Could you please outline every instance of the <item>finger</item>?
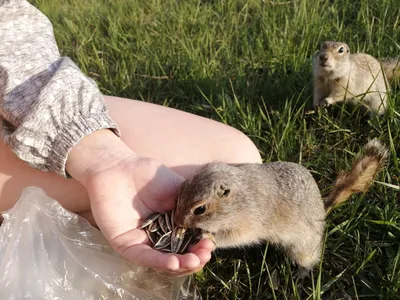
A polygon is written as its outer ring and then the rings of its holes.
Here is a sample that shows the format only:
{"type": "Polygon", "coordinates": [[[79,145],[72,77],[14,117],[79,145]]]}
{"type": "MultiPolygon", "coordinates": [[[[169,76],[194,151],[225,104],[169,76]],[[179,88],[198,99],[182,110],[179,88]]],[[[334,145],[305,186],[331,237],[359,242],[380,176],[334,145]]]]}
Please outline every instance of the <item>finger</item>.
{"type": "Polygon", "coordinates": [[[140,244],[134,245],[120,252],[124,257],[133,262],[140,265],[157,270],[164,271],[176,271],[180,269],[180,260],[178,256],[174,254],[167,253],[163,253],[154,249],[147,245],[140,244]]]}
{"type": "Polygon", "coordinates": [[[194,269],[198,268],[200,266],[202,258],[201,258],[196,254],[198,253],[185,253],[187,254],[179,255],[178,256],[180,263],[180,269],[188,269],[186,270],[194,269]]]}
{"type": "Polygon", "coordinates": [[[165,273],[169,274],[173,276],[180,276],[187,275],[198,272],[199,271],[204,268],[206,264],[211,258],[211,253],[210,249],[206,249],[198,248],[194,254],[200,259],[200,265],[190,268],[185,268],[189,266],[181,263],[181,267],[177,270],[172,271],[164,270],[163,269],[163,273],[165,273]]]}
{"type": "Polygon", "coordinates": [[[203,249],[199,249],[196,253],[200,258],[204,258],[202,259],[200,259],[200,264],[198,267],[190,269],[182,269],[182,268],[176,271],[171,271],[167,273],[170,274],[170,275],[178,277],[188,275],[195,273],[196,273],[202,270],[211,258],[211,253],[207,250],[203,249]]]}
{"type": "Polygon", "coordinates": [[[121,253],[125,251],[134,245],[143,244],[149,244],[149,239],[145,231],[141,229],[134,228],[134,229],[128,231],[118,236],[113,237],[112,235],[110,238],[110,244],[121,253]]]}
{"type": "Polygon", "coordinates": [[[127,259],[133,262],[147,267],[159,270],[178,270],[180,267],[180,262],[176,255],[167,253],[163,253],[154,249],[148,245],[149,241],[147,235],[143,230],[137,229],[133,229],[133,230],[116,237],[111,240],[111,245],[127,259]]]}
{"type": "Polygon", "coordinates": [[[194,269],[188,270],[181,269],[178,271],[165,272],[165,274],[167,274],[176,277],[180,277],[193,274],[198,272],[202,270],[204,267],[204,265],[200,265],[200,266],[194,269]]]}
{"type": "Polygon", "coordinates": [[[121,254],[128,259],[133,262],[144,266],[158,270],[165,270],[176,271],[182,269],[196,269],[201,265],[201,261],[207,260],[207,253],[204,253],[201,249],[197,252],[202,256],[198,258],[197,254],[192,253],[188,253],[183,255],[168,253],[164,253],[156,250],[147,245],[137,244],[138,245],[133,245],[120,251],[121,254]]]}
{"type": "Polygon", "coordinates": [[[176,204],[176,199],[178,194],[179,188],[184,180],[185,179],[164,165],[160,165],[157,170],[153,178],[148,186],[151,187],[151,195],[147,193],[143,195],[142,199],[146,202],[147,206],[154,211],[164,212],[169,211],[175,208],[176,204]]]}
{"type": "Polygon", "coordinates": [[[215,250],[215,245],[212,241],[207,238],[203,238],[197,243],[196,244],[189,247],[189,252],[193,253],[194,252],[198,249],[206,249],[210,251],[211,252],[215,250]]]}
{"type": "Polygon", "coordinates": [[[200,248],[193,252],[193,254],[194,254],[198,257],[200,261],[200,265],[204,265],[203,266],[211,259],[212,255],[210,249],[206,249],[200,248]]]}

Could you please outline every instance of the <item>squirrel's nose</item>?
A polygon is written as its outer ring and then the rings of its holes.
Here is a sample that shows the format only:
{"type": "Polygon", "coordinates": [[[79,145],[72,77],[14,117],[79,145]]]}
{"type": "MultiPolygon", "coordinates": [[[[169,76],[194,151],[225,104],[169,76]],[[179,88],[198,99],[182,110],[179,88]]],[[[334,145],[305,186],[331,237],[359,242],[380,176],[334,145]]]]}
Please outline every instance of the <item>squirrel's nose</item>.
{"type": "Polygon", "coordinates": [[[326,62],[328,59],[328,55],[326,53],[322,53],[319,55],[319,59],[324,62],[326,62]]]}
{"type": "Polygon", "coordinates": [[[184,226],[185,224],[184,219],[179,212],[175,211],[174,216],[174,222],[176,226],[181,227],[186,227],[184,226]]]}

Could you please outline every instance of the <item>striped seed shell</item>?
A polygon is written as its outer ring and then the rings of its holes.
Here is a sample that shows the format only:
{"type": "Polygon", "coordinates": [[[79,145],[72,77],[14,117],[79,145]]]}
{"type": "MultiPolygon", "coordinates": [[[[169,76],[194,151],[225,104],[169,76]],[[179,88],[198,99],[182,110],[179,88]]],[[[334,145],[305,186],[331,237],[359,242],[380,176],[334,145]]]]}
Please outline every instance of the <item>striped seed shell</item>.
{"type": "Polygon", "coordinates": [[[171,236],[172,232],[171,231],[166,233],[158,239],[157,243],[155,243],[154,248],[162,250],[164,248],[169,246],[171,242],[171,236]]]}
{"type": "Polygon", "coordinates": [[[185,236],[186,228],[180,227],[175,227],[175,228],[172,233],[171,238],[171,249],[173,253],[178,253],[178,252],[182,245],[184,241],[185,236]]]}
{"type": "Polygon", "coordinates": [[[160,217],[162,218],[158,218],[158,222],[163,233],[167,233],[170,232],[170,231],[166,224],[165,217],[160,217]]]}
{"type": "Polygon", "coordinates": [[[174,220],[174,216],[175,210],[172,210],[170,213],[170,218],[172,226],[173,227],[177,226],[176,225],[174,220]]]}
{"type": "Polygon", "coordinates": [[[146,227],[157,220],[159,218],[160,214],[158,213],[155,213],[151,214],[145,219],[140,228],[142,229],[146,227]]]}
{"type": "Polygon", "coordinates": [[[152,234],[148,228],[145,228],[146,233],[149,239],[152,243],[153,245],[156,244],[157,240],[158,240],[156,236],[152,234]]]}
{"type": "Polygon", "coordinates": [[[168,228],[168,231],[172,231],[173,229],[173,227],[171,223],[170,215],[166,213],[164,216],[165,220],[166,227],[168,228]]]}
{"type": "Polygon", "coordinates": [[[158,231],[160,227],[159,222],[155,222],[151,223],[148,227],[149,231],[152,232],[156,232],[158,231]]]}
{"type": "Polygon", "coordinates": [[[193,235],[189,234],[188,234],[184,237],[186,237],[186,242],[185,240],[183,244],[182,242],[182,245],[179,250],[178,253],[185,253],[188,247],[193,239],[193,235]]]}

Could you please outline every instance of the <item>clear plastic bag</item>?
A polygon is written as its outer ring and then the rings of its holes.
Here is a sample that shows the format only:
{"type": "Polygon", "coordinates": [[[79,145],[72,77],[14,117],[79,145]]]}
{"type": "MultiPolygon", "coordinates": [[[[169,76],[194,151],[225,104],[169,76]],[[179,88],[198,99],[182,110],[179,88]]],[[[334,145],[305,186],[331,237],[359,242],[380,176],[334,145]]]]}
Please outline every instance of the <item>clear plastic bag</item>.
{"type": "Polygon", "coordinates": [[[92,226],[84,219],[66,210],[55,200],[50,198],[40,188],[30,187],[24,190],[21,197],[13,208],[3,214],[4,220],[0,228],[0,283],[1,299],[13,300],[22,299],[75,299],[84,300],[111,299],[115,300],[120,299],[153,299],[157,300],[176,299],[185,299],[200,300],[201,298],[191,276],[177,277],[167,276],[137,265],[132,264],[112,249],[100,231],[92,226]]]}

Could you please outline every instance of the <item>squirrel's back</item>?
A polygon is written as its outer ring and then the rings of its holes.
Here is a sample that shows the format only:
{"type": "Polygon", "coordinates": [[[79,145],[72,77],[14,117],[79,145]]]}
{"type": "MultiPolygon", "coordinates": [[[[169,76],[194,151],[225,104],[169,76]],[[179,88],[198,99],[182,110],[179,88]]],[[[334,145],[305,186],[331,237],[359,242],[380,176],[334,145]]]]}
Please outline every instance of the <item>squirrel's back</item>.
{"type": "Polygon", "coordinates": [[[400,56],[399,58],[395,58],[381,59],[380,61],[383,69],[386,75],[387,80],[391,83],[392,82],[397,79],[400,80],[400,56]]]}
{"type": "Polygon", "coordinates": [[[283,162],[273,162],[261,164],[244,164],[238,167],[247,173],[246,184],[249,190],[254,191],[258,195],[265,194],[269,201],[275,203],[282,203],[278,205],[284,207],[286,206],[292,210],[300,210],[299,213],[304,214],[314,210],[316,215],[322,215],[324,210],[320,191],[316,182],[309,170],[300,164],[282,161],[283,162]]]}
{"type": "Polygon", "coordinates": [[[376,76],[381,70],[381,66],[378,60],[374,57],[373,56],[366,53],[353,53],[351,54],[350,55],[350,62],[355,66],[357,71],[363,72],[367,72],[363,74],[372,74],[376,76]]]}
{"type": "Polygon", "coordinates": [[[293,210],[300,206],[300,210],[311,210],[315,208],[319,210],[324,207],[326,213],[336,205],[346,201],[353,193],[366,192],[373,181],[377,173],[385,166],[388,156],[388,149],[377,139],[372,139],[363,148],[362,153],[353,161],[351,169],[347,172],[341,171],[336,179],[332,190],[323,202],[319,188],[314,178],[308,169],[299,164],[291,162],[273,162],[262,164],[246,164],[237,166],[244,171],[243,174],[248,174],[245,179],[247,188],[258,195],[267,194],[269,199],[274,202],[289,203],[293,210]]]}

